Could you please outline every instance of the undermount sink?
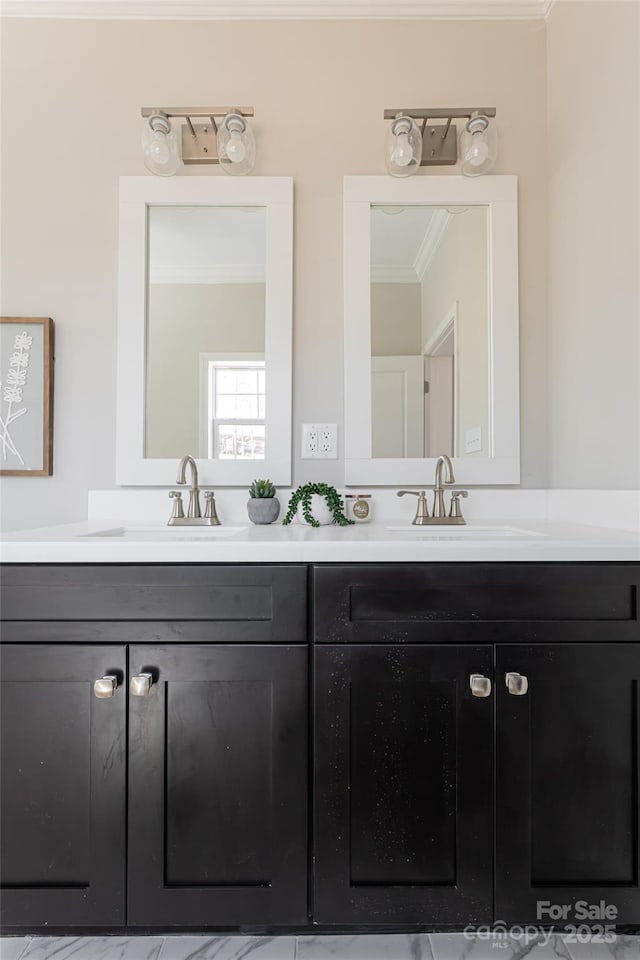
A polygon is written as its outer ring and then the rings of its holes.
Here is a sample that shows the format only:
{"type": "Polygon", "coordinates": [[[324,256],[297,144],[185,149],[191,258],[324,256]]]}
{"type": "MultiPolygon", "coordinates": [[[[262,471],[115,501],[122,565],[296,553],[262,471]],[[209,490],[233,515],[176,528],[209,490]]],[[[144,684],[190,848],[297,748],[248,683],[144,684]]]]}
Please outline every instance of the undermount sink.
{"type": "Polygon", "coordinates": [[[147,526],[138,525],[130,527],[123,526],[95,531],[79,535],[81,538],[90,539],[98,538],[102,539],[161,540],[166,542],[199,540],[213,540],[230,538],[246,530],[246,526],[231,525],[209,526],[167,526],[147,526]]]}
{"type": "Polygon", "coordinates": [[[387,526],[387,530],[391,532],[401,532],[413,539],[437,540],[441,539],[452,540],[491,540],[514,539],[544,538],[547,534],[512,526],[490,525],[449,525],[409,525],[387,526]]]}

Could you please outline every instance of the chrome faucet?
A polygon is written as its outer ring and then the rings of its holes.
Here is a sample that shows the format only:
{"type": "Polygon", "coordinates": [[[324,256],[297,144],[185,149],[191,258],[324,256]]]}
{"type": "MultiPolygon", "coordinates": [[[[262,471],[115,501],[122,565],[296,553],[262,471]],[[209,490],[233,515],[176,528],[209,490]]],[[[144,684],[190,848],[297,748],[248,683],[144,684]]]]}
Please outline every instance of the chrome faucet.
{"type": "Polygon", "coordinates": [[[443,467],[445,471],[444,484],[454,484],[455,480],[452,462],[448,455],[444,454],[437,458],[435,476],[433,512],[430,516],[425,490],[417,491],[403,490],[397,491],[397,496],[401,497],[407,494],[415,495],[418,499],[416,514],[412,522],[413,525],[433,525],[466,524],[460,505],[460,498],[468,498],[468,490],[452,490],[450,508],[447,514],[444,498],[443,467]]]}
{"type": "Polygon", "coordinates": [[[189,502],[187,515],[185,518],[182,500],[182,493],[177,491],[170,491],[169,496],[173,501],[173,510],[167,525],[220,525],[220,521],[217,515],[214,495],[212,491],[205,492],[206,507],[204,518],[201,512],[199,493],[197,465],[193,457],[187,455],[182,458],[179,464],[176,484],[186,485],[186,476],[187,466],[191,471],[191,485],[189,493],[189,502]]]}

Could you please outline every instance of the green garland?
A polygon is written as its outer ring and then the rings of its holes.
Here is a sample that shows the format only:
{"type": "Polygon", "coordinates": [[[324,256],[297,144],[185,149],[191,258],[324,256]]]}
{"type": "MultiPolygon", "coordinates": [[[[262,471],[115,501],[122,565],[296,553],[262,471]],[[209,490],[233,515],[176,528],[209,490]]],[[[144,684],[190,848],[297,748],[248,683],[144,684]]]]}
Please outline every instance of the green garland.
{"type": "Polygon", "coordinates": [[[313,517],[311,510],[311,498],[313,494],[324,497],[331,512],[334,522],[342,527],[351,525],[355,522],[347,518],[343,512],[341,499],[335,487],[322,483],[309,483],[297,488],[290,497],[287,513],[282,521],[283,525],[290,525],[296,513],[299,504],[302,503],[302,514],[307,523],[313,527],[319,527],[320,523],[313,517]]]}

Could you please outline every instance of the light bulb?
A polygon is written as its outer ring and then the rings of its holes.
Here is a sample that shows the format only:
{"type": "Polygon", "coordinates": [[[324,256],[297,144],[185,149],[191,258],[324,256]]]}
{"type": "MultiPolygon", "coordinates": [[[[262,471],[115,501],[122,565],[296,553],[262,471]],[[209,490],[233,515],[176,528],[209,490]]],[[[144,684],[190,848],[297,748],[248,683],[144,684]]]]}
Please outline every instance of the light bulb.
{"type": "Polygon", "coordinates": [[[156,175],[163,176],[171,176],[176,173],[180,162],[180,157],[176,135],[167,116],[161,113],[152,115],[143,125],[142,136],[143,157],[146,168],[156,175]]]}
{"type": "Polygon", "coordinates": [[[165,164],[169,162],[171,153],[166,141],[166,137],[164,133],[156,130],[153,134],[148,147],[149,157],[157,164],[165,164]]]}
{"type": "Polygon", "coordinates": [[[476,177],[488,172],[494,165],[497,154],[497,135],[495,123],[491,123],[488,117],[480,114],[472,116],[461,133],[460,140],[460,153],[461,171],[465,176],[476,177]]]}
{"type": "Polygon", "coordinates": [[[234,175],[243,175],[248,173],[254,168],[256,153],[255,142],[251,128],[242,115],[236,112],[228,113],[218,127],[217,140],[218,157],[223,170],[227,173],[234,175]]]}
{"type": "Polygon", "coordinates": [[[410,116],[398,115],[388,129],[385,147],[385,161],[387,170],[392,176],[404,178],[416,173],[420,165],[422,153],[422,136],[415,122],[410,116]]]}
{"type": "Polygon", "coordinates": [[[470,148],[467,153],[466,158],[471,165],[476,166],[482,165],[487,159],[489,155],[489,148],[484,136],[481,132],[473,134],[470,148]]]}
{"type": "Polygon", "coordinates": [[[242,139],[242,135],[240,131],[236,129],[232,129],[230,132],[230,137],[226,149],[227,156],[232,163],[240,163],[245,159],[247,151],[242,139]]]}
{"type": "Polygon", "coordinates": [[[391,159],[394,164],[403,167],[408,165],[413,158],[413,150],[409,141],[409,135],[405,132],[401,132],[396,137],[396,145],[391,155],[391,159]]]}

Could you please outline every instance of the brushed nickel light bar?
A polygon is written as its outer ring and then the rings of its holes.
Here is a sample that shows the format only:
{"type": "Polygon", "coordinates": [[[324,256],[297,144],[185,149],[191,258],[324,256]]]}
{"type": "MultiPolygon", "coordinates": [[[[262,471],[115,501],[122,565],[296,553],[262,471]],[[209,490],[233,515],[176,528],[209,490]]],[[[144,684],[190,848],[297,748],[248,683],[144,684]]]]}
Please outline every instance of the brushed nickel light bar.
{"type": "MultiPolygon", "coordinates": [[[[252,132],[245,119],[254,117],[254,108],[249,106],[179,106],[175,107],[142,107],[141,114],[158,138],[171,136],[171,118],[185,120],[181,127],[181,159],[184,164],[222,163],[226,172],[242,174],[251,171],[255,154],[255,145],[252,132]],[[226,148],[223,152],[220,148],[221,144],[226,148]],[[225,151],[228,145],[231,152],[225,151]]],[[[161,173],[147,162],[145,152],[145,164],[155,173],[161,173]]],[[[168,168],[175,173],[175,163],[168,168]]]]}
{"type": "MultiPolygon", "coordinates": [[[[384,108],[384,119],[393,121],[387,147],[387,168],[393,176],[408,176],[415,172],[417,166],[454,165],[458,160],[458,139],[456,125],[451,122],[455,119],[467,119],[465,130],[482,136],[489,125],[489,119],[496,116],[496,107],[474,107],[422,108],[384,108]],[[418,133],[422,141],[421,155],[419,164],[415,162],[418,133]],[[432,120],[446,120],[446,123],[431,123],[432,120]],[[417,130],[417,121],[421,121],[417,130]],[[475,121],[475,129],[471,128],[475,121]]],[[[474,172],[469,173],[463,166],[463,173],[474,176],[474,172]]]]}

